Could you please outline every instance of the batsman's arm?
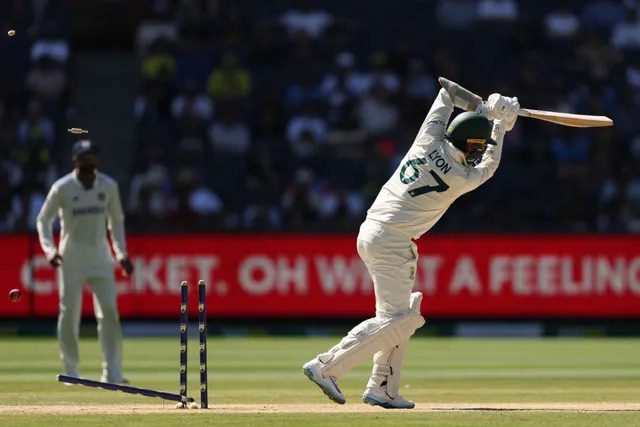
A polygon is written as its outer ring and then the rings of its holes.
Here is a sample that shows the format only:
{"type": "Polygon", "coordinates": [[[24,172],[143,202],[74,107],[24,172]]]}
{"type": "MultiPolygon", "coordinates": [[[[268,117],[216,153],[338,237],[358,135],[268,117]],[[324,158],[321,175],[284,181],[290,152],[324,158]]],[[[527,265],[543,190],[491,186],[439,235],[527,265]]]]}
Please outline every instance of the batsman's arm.
{"type": "Polygon", "coordinates": [[[482,103],[482,98],[463,87],[443,77],[439,77],[438,80],[441,86],[446,90],[453,101],[456,107],[469,111],[475,111],[482,103]]]}
{"type": "Polygon", "coordinates": [[[506,131],[501,125],[500,123],[494,123],[492,131],[492,138],[496,143],[496,145],[489,145],[482,160],[479,164],[472,168],[467,168],[468,177],[467,178],[473,182],[473,186],[474,188],[482,184],[491,178],[495,173],[501,161],[503,142],[506,131]]]}
{"type": "Polygon", "coordinates": [[[451,98],[444,89],[440,89],[437,96],[425,118],[419,130],[416,138],[416,142],[422,139],[426,135],[430,135],[434,137],[439,137],[444,134],[446,126],[453,111],[454,106],[451,98]]]}

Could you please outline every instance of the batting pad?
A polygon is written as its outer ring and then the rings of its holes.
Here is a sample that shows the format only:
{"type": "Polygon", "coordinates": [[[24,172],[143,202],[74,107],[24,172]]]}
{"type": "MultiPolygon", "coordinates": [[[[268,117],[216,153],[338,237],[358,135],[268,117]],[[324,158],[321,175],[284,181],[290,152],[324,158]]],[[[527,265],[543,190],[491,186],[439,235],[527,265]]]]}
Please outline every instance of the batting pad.
{"type": "Polygon", "coordinates": [[[323,376],[330,376],[339,377],[343,375],[363,360],[372,356],[382,349],[389,349],[407,341],[413,334],[417,328],[421,327],[425,322],[424,318],[419,314],[412,311],[403,317],[392,319],[384,319],[372,318],[364,321],[355,327],[331,350],[318,356],[319,360],[325,365],[320,369],[323,376]]]}
{"type": "Polygon", "coordinates": [[[373,357],[374,363],[372,375],[367,387],[381,386],[382,382],[386,379],[386,393],[393,398],[398,394],[401,377],[401,372],[408,341],[404,341],[396,346],[389,349],[377,352],[373,357]]]}

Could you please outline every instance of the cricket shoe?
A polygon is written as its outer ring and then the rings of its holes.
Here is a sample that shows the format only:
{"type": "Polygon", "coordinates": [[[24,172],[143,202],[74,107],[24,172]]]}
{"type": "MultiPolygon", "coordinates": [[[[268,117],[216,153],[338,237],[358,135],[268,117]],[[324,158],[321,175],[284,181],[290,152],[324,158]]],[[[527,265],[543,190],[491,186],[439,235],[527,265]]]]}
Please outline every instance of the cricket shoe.
{"type": "Polygon", "coordinates": [[[380,387],[366,389],[363,395],[363,402],[373,406],[379,406],[386,409],[412,409],[416,406],[414,402],[404,398],[398,394],[393,398],[388,395],[384,389],[380,387]]]}
{"type": "Polygon", "coordinates": [[[322,362],[321,362],[316,358],[303,365],[303,373],[313,382],[321,388],[324,393],[333,401],[339,404],[344,404],[346,400],[343,394],[338,387],[336,380],[336,378],[331,376],[326,378],[322,376],[321,371],[322,362]]]}

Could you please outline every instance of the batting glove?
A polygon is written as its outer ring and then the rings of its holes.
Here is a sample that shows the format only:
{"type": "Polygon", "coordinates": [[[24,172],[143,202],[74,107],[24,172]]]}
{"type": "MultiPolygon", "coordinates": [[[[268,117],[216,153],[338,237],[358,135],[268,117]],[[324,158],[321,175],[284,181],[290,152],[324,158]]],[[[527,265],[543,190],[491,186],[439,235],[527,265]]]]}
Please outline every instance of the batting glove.
{"type": "Polygon", "coordinates": [[[500,117],[495,120],[507,131],[512,130],[515,124],[518,117],[518,113],[520,106],[517,97],[505,97],[501,96],[500,107],[500,117]]]}

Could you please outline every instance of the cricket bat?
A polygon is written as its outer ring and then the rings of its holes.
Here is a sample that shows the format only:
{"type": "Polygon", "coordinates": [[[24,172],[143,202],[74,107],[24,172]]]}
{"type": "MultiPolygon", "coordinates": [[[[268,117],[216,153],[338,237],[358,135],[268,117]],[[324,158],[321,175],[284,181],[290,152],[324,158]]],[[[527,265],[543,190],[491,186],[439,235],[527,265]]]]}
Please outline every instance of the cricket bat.
{"type": "MultiPolygon", "coordinates": [[[[588,115],[538,110],[527,108],[520,108],[518,112],[518,116],[532,118],[566,126],[586,128],[593,127],[604,127],[613,126],[613,120],[606,116],[588,115]]],[[[451,94],[451,93],[471,103],[476,102],[480,97],[454,82],[439,76],[438,80],[441,86],[451,94]]]]}

